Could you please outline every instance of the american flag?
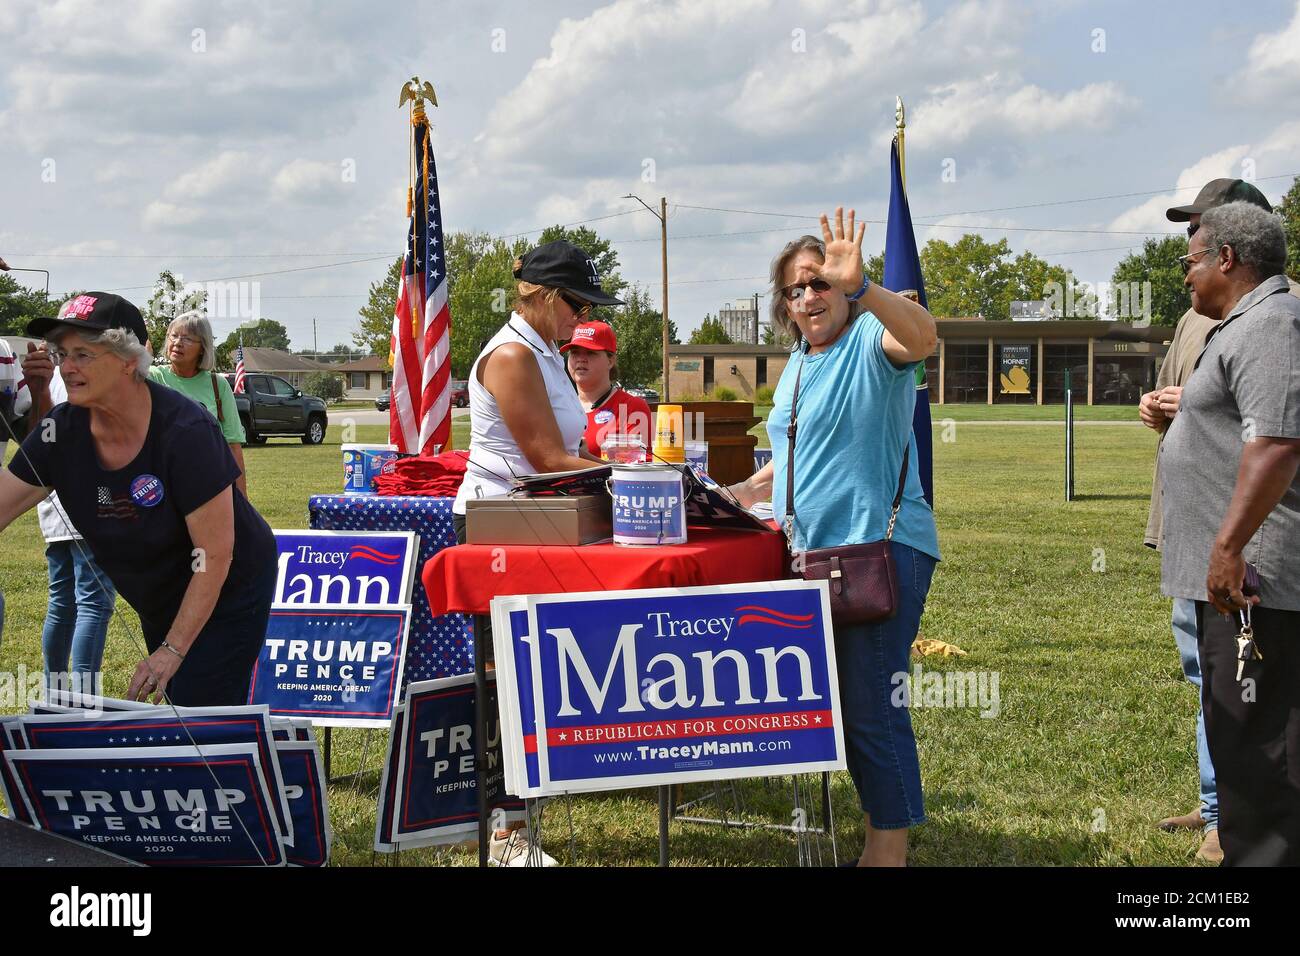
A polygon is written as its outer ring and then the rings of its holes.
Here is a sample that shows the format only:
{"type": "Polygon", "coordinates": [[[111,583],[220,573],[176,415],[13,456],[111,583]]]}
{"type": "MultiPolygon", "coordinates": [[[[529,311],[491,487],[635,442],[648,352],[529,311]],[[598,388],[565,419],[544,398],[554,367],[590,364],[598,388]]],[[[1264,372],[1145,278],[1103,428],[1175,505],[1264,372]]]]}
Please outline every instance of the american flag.
{"type": "Polygon", "coordinates": [[[413,119],[413,152],[415,175],[406,252],[395,313],[392,346],[393,376],[390,411],[390,440],[401,453],[432,454],[449,444],[451,427],[450,394],[450,320],[439,192],[427,120],[419,109],[413,119]]]}
{"type": "Polygon", "coordinates": [[[235,380],[234,378],[233,392],[237,394],[244,394],[245,386],[245,368],[242,344],[236,347],[235,380]]]}

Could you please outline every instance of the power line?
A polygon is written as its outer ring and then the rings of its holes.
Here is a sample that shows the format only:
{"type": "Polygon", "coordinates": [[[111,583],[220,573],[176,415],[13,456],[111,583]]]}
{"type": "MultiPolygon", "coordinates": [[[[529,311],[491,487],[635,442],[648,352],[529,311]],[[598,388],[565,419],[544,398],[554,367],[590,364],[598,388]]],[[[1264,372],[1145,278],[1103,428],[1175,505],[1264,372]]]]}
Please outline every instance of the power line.
{"type": "MultiPolygon", "coordinates": [[[[316,270],[367,262],[391,258],[387,255],[356,259],[325,264],[262,272],[199,280],[194,280],[194,284],[203,284],[213,282],[221,282],[233,280],[316,270]]],[[[155,284],[151,284],[126,287],[117,287],[104,291],[113,292],[128,291],[140,289],[152,289],[155,284]]]]}
{"type": "MultiPolygon", "coordinates": [[[[1084,203],[1199,190],[1202,186],[1185,186],[1062,200],[1058,200],[1000,207],[925,215],[919,218],[933,219],[956,216],[1084,203]]],[[[778,212],[706,206],[683,203],[673,203],[677,208],[786,218],[818,220],[818,216],[778,212]]],[[[1254,181],[1264,181],[1300,177],[1300,172],[1261,177],[1254,181]]],[[[870,222],[882,222],[882,220],[858,220],[870,222]]]]}
{"type": "MultiPolygon", "coordinates": [[[[251,253],[229,254],[110,254],[106,253],[90,254],[41,252],[27,253],[6,253],[13,258],[117,259],[146,260],[203,260],[324,258],[341,255],[363,257],[352,261],[372,261],[377,258],[398,257],[395,253],[369,252],[340,252],[251,253]]],[[[551,228],[564,228],[621,217],[637,211],[629,210],[565,223],[553,224],[495,238],[506,240],[543,232],[551,228]]]]}

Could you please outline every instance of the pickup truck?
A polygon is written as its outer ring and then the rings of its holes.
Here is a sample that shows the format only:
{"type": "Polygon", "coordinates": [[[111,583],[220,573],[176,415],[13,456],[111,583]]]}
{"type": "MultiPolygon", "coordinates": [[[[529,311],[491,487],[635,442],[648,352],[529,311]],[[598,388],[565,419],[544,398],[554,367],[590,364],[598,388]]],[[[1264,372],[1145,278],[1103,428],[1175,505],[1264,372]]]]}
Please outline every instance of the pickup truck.
{"type": "MultiPolygon", "coordinates": [[[[320,445],[324,440],[328,421],[324,400],[306,395],[282,378],[264,373],[251,373],[245,375],[245,392],[234,396],[239,416],[245,430],[247,444],[257,445],[264,444],[268,436],[299,436],[304,444],[320,445]]],[[[233,388],[234,373],[225,373],[226,378],[233,388]]]]}

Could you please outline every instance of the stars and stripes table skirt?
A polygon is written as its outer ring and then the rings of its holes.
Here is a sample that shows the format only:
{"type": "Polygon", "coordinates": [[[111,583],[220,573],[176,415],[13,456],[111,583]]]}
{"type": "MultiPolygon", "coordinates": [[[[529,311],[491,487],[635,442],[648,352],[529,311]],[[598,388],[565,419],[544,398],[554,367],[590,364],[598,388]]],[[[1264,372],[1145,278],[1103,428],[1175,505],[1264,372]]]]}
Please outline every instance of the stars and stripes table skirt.
{"type": "Polygon", "coordinates": [[[446,677],[473,671],[473,645],[469,619],[456,613],[433,617],[425,589],[421,584],[420,573],[425,563],[441,550],[457,544],[451,515],[454,498],[363,495],[316,495],[309,498],[309,526],[315,530],[364,531],[411,531],[419,534],[420,544],[412,602],[413,607],[403,683],[446,677]]]}

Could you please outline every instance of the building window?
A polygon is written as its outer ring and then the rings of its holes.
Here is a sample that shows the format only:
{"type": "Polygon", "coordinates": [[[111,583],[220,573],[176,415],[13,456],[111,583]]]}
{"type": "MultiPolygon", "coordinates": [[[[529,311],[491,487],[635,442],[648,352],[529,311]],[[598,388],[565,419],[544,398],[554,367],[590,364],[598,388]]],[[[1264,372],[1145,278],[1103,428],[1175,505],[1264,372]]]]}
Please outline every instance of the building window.
{"type": "Polygon", "coordinates": [[[937,353],[929,356],[925,359],[925,376],[928,393],[928,401],[936,404],[939,400],[938,396],[939,388],[939,357],[937,353]]]}
{"type": "Polygon", "coordinates": [[[391,389],[392,381],[392,372],[382,372],[382,389],[387,390],[391,389]]]}
{"type": "Polygon", "coordinates": [[[1037,378],[1039,374],[1036,343],[994,343],[994,402],[998,404],[1035,404],[1037,400],[1037,378]],[[1023,372],[1016,370],[1023,367],[1023,372]],[[1027,359],[1028,365],[1023,365],[1027,359]]]}
{"type": "Polygon", "coordinates": [[[1148,379],[1147,366],[1154,367],[1145,356],[1108,356],[1094,358],[1094,373],[1093,404],[1128,405],[1137,405],[1148,379]]]}
{"type": "Polygon", "coordinates": [[[987,343],[967,344],[950,343],[945,348],[945,400],[950,403],[985,403],[987,399],[988,375],[988,352],[987,343]]]}
{"type": "Polygon", "coordinates": [[[349,373],[349,388],[363,390],[368,387],[368,374],[364,372],[354,372],[349,373]]]}
{"type": "Polygon", "coordinates": [[[761,356],[756,358],[756,369],[755,376],[756,388],[767,385],[767,358],[761,356]]]}
{"type": "Polygon", "coordinates": [[[1086,404],[1088,377],[1087,355],[1088,351],[1086,344],[1056,345],[1044,344],[1043,399],[1044,404],[1065,404],[1065,369],[1071,369],[1071,384],[1076,404],[1086,404]]]}
{"type": "Polygon", "coordinates": [[[714,386],[714,359],[706,356],[703,360],[703,388],[706,393],[711,392],[714,386]]]}

